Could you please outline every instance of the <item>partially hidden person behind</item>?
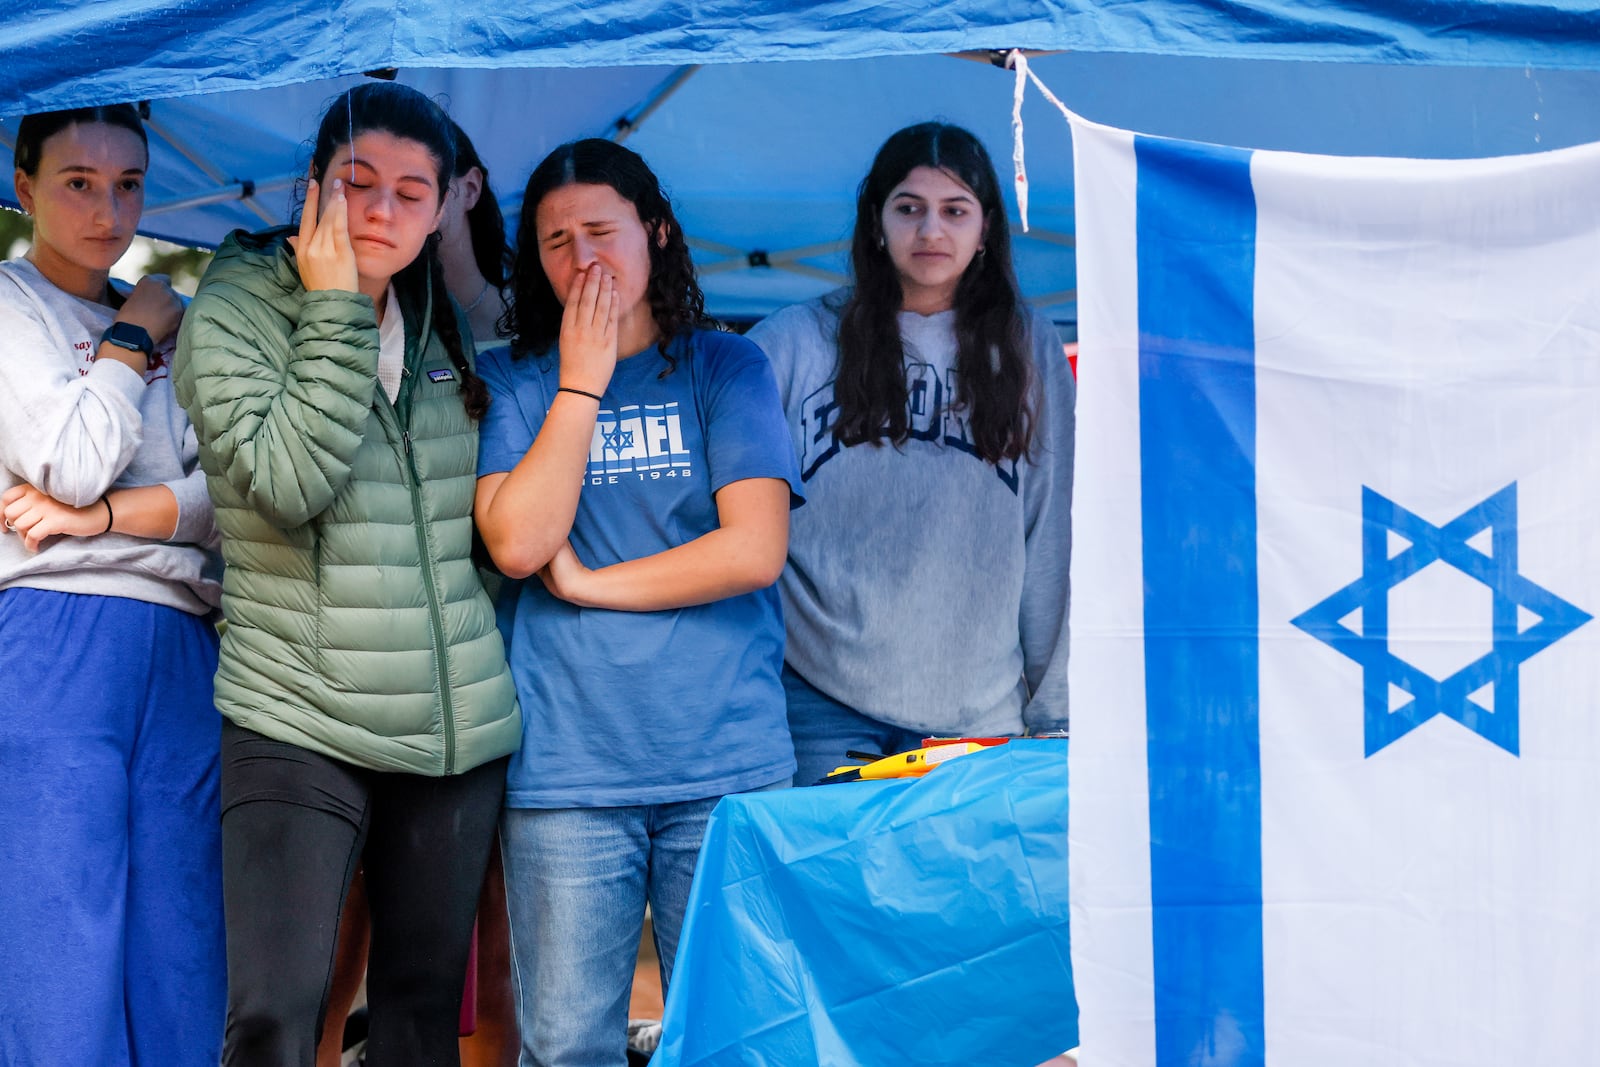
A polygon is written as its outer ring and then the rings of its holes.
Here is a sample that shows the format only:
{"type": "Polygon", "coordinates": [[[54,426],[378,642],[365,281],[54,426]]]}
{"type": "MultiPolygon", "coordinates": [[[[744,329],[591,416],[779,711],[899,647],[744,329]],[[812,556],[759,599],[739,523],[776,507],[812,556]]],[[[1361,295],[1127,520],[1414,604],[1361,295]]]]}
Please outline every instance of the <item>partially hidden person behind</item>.
{"type": "Polygon", "coordinates": [[[507,344],[504,329],[511,258],[502,213],[490,183],[488,168],[470,138],[452,121],[457,144],[457,158],[440,227],[440,255],[447,285],[467,316],[477,353],[507,344]]]}
{"type": "Polygon", "coordinates": [[[775,313],[749,331],[773,362],[809,503],[795,516],[781,589],[788,635],[784,680],[801,784],[811,784],[844,763],[849,750],[888,755],[918,747],[925,736],[1005,736],[1066,730],[1070,535],[1075,385],[1052,322],[1024,305],[1014,274],[1008,225],[994,168],[980,141],[960,126],[927,122],[897,131],[881,147],[858,193],[851,248],[852,286],[775,313]]]}
{"type": "Polygon", "coordinates": [[[0,953],[0,1063],[197,1066],[215,1063],[221,1041],[224,991],[217,757],[219,726],[212,699],[220,570],[212,511],[189,422],[174,398],[167,365],[184,305],[163,278],[145,277],[131,288],[110,280],[110,270],[130,246],[142,213],[149,153],[140,114],[129,104],[30,115],[19,123],[15,145],[15,189],[34,226],[26,255],[0,264],[0,610],[0,701],[7,724],[0,745],[0,953]]]}
{"type": "Polygon", "coordinates": [[[434,237],[455,159],[450,121],[433,102],[400,83],[368,82],[336,97],[318,126],[299,228],[228,236],[204,278],[181,331],[176,370],[177,393],[195,421],[228,564],[222,602],[228,621],[215,688],[223,715],[222,825],[229,992],[224,1064],[308,1066],[321,1028],[341,909],[357,863],[364,867],[371,915],[368,1065],[457,1063],[457,1022],[473,916],[503,793],[506,759],[522,735],[504,648],[471,558],[471,513],[478,430],[488,397],[472,368],[462,321],[445,288],[434,237]]]}
{"type": "Polygon", "coordinates": [[[793,452],[766,359],[743,338],[702,327],[704,304],[682,230],[655,176],[637,154],[607,140],[584,140],[559,147],[534,170],[525,190],[514,269],[510,352],[486,354],[480,367],[493,399],[483,434],[476,516],[492,558],[509,577],[526,577],[511,626],[510,656],[525,717],[524,742],[510,769],[502,830],[524,1067],[624,1065],[629,994],[648,900],[665,989],[670,977],[696,859],[711,810],[725,793],[787,785],[793,770],[780,677],[784,628],[774,583],[785,559],[789,510],[799,498],[793,452]]]}

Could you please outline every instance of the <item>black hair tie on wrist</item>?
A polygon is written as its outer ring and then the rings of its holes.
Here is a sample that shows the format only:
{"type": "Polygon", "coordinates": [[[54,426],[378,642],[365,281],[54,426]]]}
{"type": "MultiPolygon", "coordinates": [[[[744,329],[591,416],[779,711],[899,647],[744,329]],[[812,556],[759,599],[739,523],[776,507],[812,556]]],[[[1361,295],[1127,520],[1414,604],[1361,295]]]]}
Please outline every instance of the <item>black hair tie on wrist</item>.
{"type": "Polygon", "coordinates": [[[557,393],[564,392],[571,393],[587,397],[594,400],[598,403],[603,402],[601,396],[588,391],[571,387],[566,387],[562,386],[557,389],[557,393]]]}
{"type": "Polygon", "coordinates": [[[109,495],[103,495],[102,500],[106,507],[108,514],[108,519],[107,524],[102,534],[110,532],[114,521],[114,514],[109,499],[109,495]]]}

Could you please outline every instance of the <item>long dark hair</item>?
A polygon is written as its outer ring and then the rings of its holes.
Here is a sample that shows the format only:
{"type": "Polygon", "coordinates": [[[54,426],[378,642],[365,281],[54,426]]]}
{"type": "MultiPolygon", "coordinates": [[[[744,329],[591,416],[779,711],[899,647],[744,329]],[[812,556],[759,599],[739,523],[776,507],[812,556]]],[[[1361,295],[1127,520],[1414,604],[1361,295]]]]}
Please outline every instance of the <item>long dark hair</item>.
{"type": "Polygon", "coordinates": [[[105,124],[128,130],[138,136],[145,148],[148,163],[148,137],[141,119],[141,110],[134,105],[124,103],[29,114],[20,121],[14,149],[14,166],[30,178],[37,177],[44,142],[56,133],[75,125],[105,124]]]}
{"type": "Polygon", "coordinates": [[[1012,267],[1009,230],[994,167],[982,144],[967,129],[931,121],[897,131],[882,145],[858,191],[851,255],[854,287],[841,310],[838,334],[839,365],[834,392],[839,411],[833,434],[843,445],[905,443],[910,433],[904,345],[896,319],[904,298],[900,277],[883,241],[882,213],[890,192],[916,167],[934,167],[965,185],[977,197],[986,225],[985,239],[958,282],[954,298],[957,390],[952,406],[965,410],[975,452],[990,463],[1018,459],[1030,451],[1035,423],[1026,313],[1012,267]]]}
{"type": "Polygon", "coordinates": [[[537,209],[544,196],[570,184],[606,185],[634,206],[647,234],[650,269],[646,295],[660,338],[657,347],[668,365],[663,374],[670,373],[677,363],[667,347],[671,341],[705,321],[704,299],[681,228],[656,176],[638,154],[609,140],[591,138],[563,144],[550,153],[529,176],[521,209],[517,244],[512,273],[513,300],[507,317],[514,359],[550,350],[558,340],[563,309],[541,265],[536,224],[537,209]]]}
{"type": "MultiPolygon", "coordinates": [[[[441,202],[456,166],[456,146],[452,122],[436,104],[409,86],[389,81],[368,81],[339,95],[328,107],[320,121],[314,143],[310,175],[322,184],[331,158],[340,146],[347,145],[363,133],[379,131],[422,145],[436,161],[438,193],[441,202]]],[[[395,277],[397,288],[428,286],[433,310],[432,321],[460,378],[460,393],[468,416],[477,421],[487,412],[489,398],[486,387],[466,358],[457,317],[446,287],[438,249],[439,234],[430,233],[419,256],[395,277]]]]}
{"type": "Polygon", "coordinates": [[[504,288],[509,279],[511,253],[505,234],[504,219],[498,202],[491,189],[488,170],[467,134],[452,119],[451,126],[456,148],[456,156],[452,179],[460,179],[476,167],[482,176],[482,187],[478,201],[465,213],[475,264],[484,278],[497,288],[504,288]]]}

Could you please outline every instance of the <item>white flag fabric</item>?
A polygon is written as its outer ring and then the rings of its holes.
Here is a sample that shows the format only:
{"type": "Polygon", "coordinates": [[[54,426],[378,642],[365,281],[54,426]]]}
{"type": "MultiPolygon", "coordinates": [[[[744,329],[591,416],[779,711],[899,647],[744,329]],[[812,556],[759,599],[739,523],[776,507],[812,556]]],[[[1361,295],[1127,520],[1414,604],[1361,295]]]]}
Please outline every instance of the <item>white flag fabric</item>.
{"type": "Polygon", "coordinates": [[[1074,519],[1071,792],[1072,939],[1084,1067],[1538,1064],[1600,1064],[1600,626],[1590,619],[1600,608],[1600,144],[1517,158],[1457,161],[1334,158],[1229,149],[1149,138],[1074,120],[1080,308],[1079,413],[1074,519]]]}

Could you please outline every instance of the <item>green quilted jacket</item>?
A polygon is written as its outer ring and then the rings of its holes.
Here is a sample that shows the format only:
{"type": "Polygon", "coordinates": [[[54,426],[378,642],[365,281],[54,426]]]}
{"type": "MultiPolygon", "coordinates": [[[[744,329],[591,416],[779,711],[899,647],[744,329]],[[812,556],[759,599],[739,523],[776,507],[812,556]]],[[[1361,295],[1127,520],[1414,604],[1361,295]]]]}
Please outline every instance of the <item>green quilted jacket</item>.
{"type": "Polygon", "coordinates": [[[396,278],[396,290],[406,323],[406,370],[397,403],[391,405],[377,381],[378,333],[372,300],[358,293],[304,290],[283,230],[250,235],[238,230],[223,242],[183,320],[173,372],[176,393],[199,433],[200,455],[223,536],[225,630],[216,682],[216,705],[230,720],[261,734],[367,768],[432,775],[456,774],[515,750],[522,734],[513,686],[491,605],[470,558],[478,431],[460,403],[458,375],[432,325],[435,309],[422,279],[396,278]]]}

